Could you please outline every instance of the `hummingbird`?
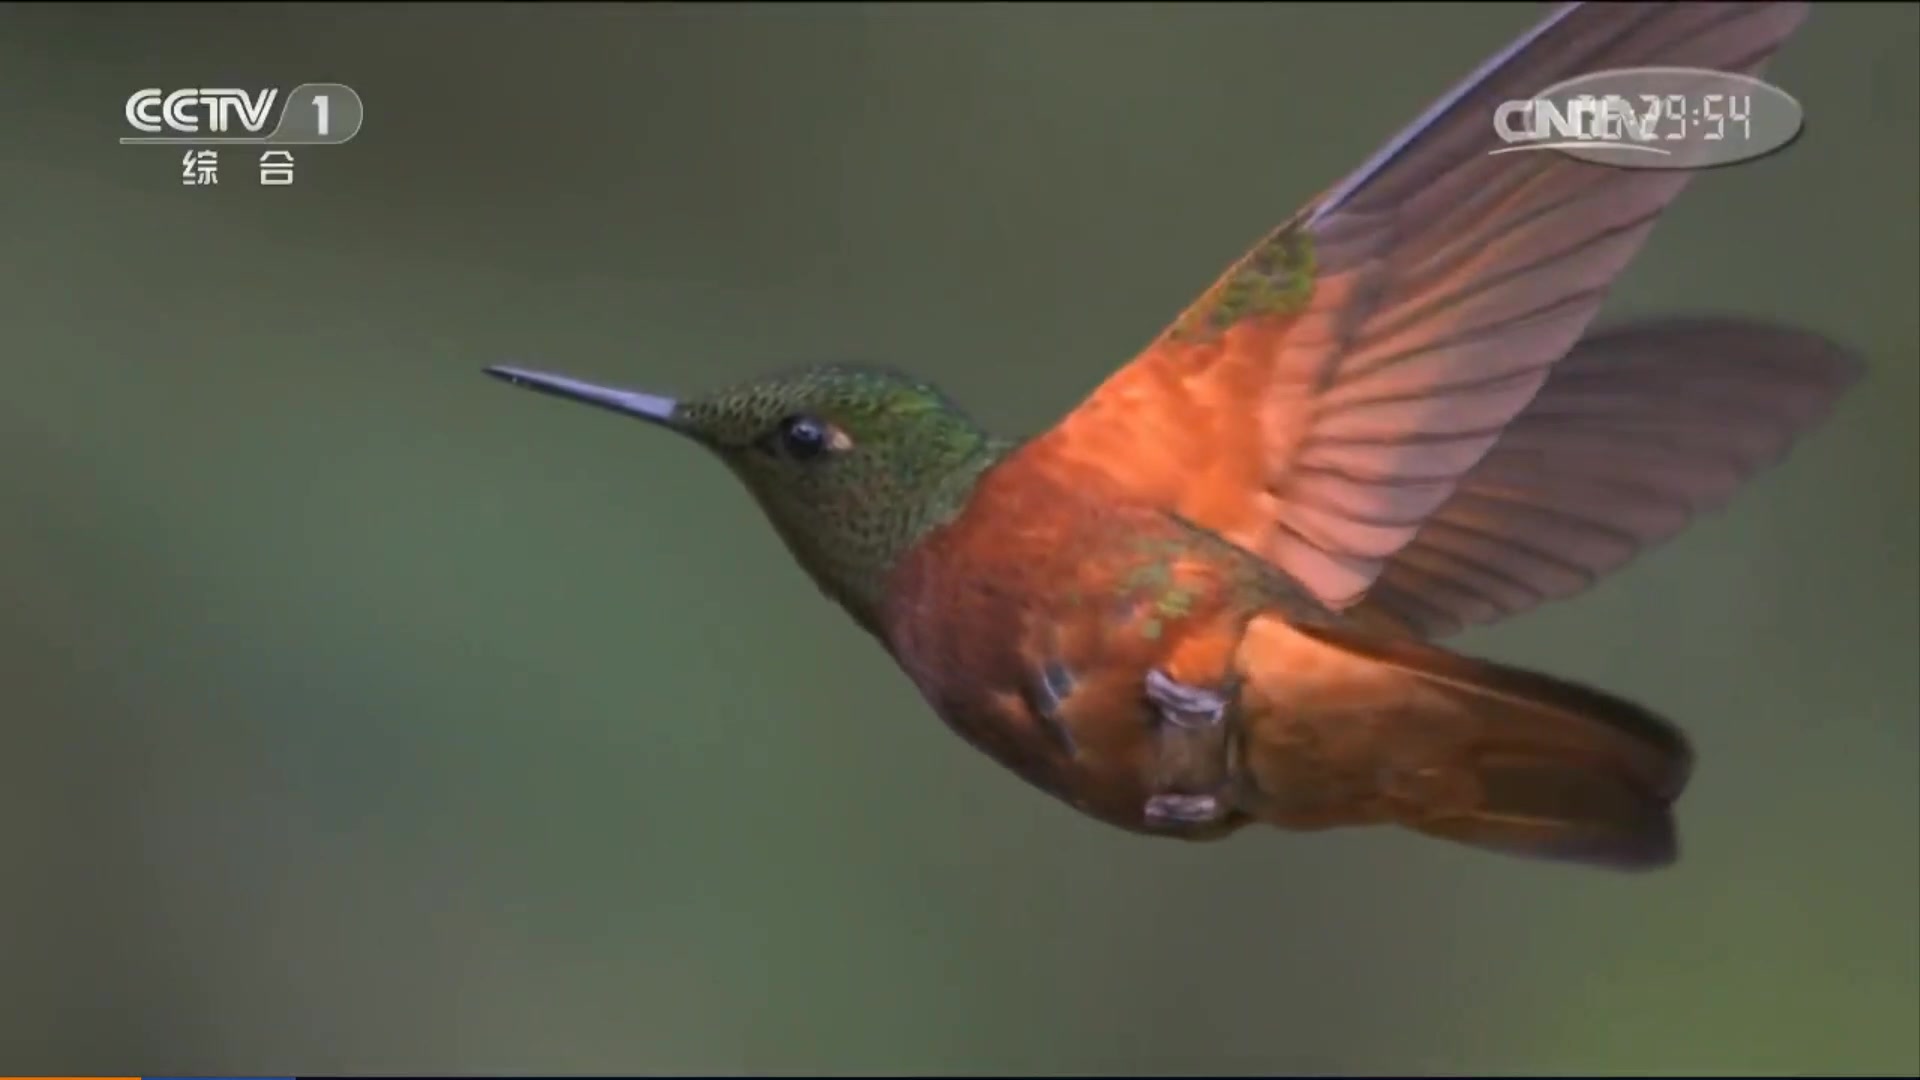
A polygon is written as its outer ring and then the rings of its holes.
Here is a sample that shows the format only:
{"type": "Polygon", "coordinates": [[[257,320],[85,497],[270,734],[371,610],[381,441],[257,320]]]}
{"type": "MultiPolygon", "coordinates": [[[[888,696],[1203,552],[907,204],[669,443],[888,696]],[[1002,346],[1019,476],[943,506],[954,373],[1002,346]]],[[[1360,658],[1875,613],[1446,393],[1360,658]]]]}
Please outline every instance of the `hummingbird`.
{"type": "Polygon", "coordinates": [[[505,382],[644,421],[705,446],[742,482],[811,580],[881,646],[950,730],[1034,787],[1097,821],[1143,836],[1210,842],[1257,823],[1290,832],[1385,825],[1498,854],[1622,871],[1671,865],[1679,850],[1674,808],[1695,760],[1683,730],[1645,707],[1593,688],[1447,649],[1442,639],[1578,593],[1717,507],[1823,418],[1860,369],[1853,352],[1816,333],[1762,319],[1699,313],[1593,326],[1597,308],[1691,173],[1589,164],[1558,153],[1494,155],[1493,108],[1591,70],[1660,64],[1756,74],[1807,17],[1806,3],[1574,3],[1561,6],[1481,65],[1357,168],[1263,237],[1157,336],[1051,428],[1021,440],[993,435],[934,385],[895,367],[817,364],[683,399],[507,365],[485,369],[505,382]]]}

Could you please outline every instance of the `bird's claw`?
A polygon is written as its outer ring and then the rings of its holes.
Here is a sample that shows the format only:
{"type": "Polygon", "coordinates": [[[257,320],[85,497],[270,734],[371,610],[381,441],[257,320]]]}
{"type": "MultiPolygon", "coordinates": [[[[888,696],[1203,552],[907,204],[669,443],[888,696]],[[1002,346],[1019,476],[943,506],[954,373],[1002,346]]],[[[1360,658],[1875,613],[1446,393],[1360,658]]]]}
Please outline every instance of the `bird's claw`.
{"type": "Polygon", "coordinates": [[[1158,827],[1188,826],[1212,823],[1223,815],[1217,798],[1207,795],[1183,795],[1165,794],[1151,797],[1145,805],[1145,818],[1148,824],[1158,827]]]}
{"type": "Polygon", "coordinates": [[[1216,726],[1223,720],[1228,699],[1218,692],[1179,682],[1157,669],[1148,671],[1145,681],[1145,694],[1169,723],[1189,730],[1216,726]]]}

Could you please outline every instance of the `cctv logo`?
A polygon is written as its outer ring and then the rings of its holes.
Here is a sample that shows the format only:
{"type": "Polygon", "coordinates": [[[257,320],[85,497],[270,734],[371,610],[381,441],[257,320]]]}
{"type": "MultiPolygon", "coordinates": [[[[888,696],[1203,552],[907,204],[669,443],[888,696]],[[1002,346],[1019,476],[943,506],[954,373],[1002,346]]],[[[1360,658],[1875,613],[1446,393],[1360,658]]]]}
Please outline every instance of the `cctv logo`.
{"type": "Polygon", "coordinates": [[[165,94],[157,88],[139,90],[128,98],[124,110],[127,122],[142,133],[157,134],[166,129],[190,135],[201,134],[203,121],[207,133],[217,135],[233,130],[236,122],[246,132],[259,135],[265,128],[278,93],[277,89],[265,89],[252,96],[239,89],[181,89],[165,94]]]}

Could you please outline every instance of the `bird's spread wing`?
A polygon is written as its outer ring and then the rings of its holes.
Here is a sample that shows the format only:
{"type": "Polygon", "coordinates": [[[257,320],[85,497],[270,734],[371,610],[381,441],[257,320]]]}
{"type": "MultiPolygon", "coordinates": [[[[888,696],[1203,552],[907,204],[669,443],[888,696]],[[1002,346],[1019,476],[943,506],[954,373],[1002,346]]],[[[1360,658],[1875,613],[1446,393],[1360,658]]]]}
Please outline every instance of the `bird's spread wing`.
{"type": "MultiPolygon", "coordinates": [[[[1806,17],[1803,3],[1594,3],[1563,6],[1476,71],[1358,169],[1253,248],[1154,343],[1029,449],[1096,469],[1129,495],[1162,505],[1267,557],[1331,608],[1353,605],[1453,494],[1584,333],[1611,282],[1643,244],[1656,218],[1690,178],[1684,170],[1625,170],[1583,163],[1552,152],[1488,155],[1498,145],[1491,118],[1500,101],[1530,96],[1574,75],[1611,68],[1668,64],[1755,73],[1806,17]]],[[[1479,525],[1498,534],[1513,526],[1495,513],[1479,525]]]]}
{"type": "Polygon", "coordinates": [[[1796,437],[1826,415],[1836,397],[1856,378],[1860,365],[1850,353],[1820,335],[1796,328],[1737,318],[1671,316],[1591,332],[1554,368],[1545,385],[1406,545],[1389,559],[1362,604],[1430,638],[1491,622],[1581,591],[1648,548],[1676,534],[1699,512],[1717,508],[1754,474],[1781,458],[1796,437]]]}

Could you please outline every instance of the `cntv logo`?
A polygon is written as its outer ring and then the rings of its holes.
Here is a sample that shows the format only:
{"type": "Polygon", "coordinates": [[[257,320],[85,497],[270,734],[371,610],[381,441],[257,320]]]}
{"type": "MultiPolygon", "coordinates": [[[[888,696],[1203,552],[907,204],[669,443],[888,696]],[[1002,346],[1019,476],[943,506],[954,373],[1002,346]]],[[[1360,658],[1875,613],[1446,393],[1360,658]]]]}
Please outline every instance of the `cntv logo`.
{"type": "Polygon", "coordinates": [[[135,91],[126,101],[124,113],[129,124],[144,134],[158,134],[166,130],[188,135],[208,134],[220,135],[237,129],[253,135],[264,133],[279,91],[271,88],[251,93],[240,89],[220,88],[178,89],[168,93],[156,87],[135,91]]]}

